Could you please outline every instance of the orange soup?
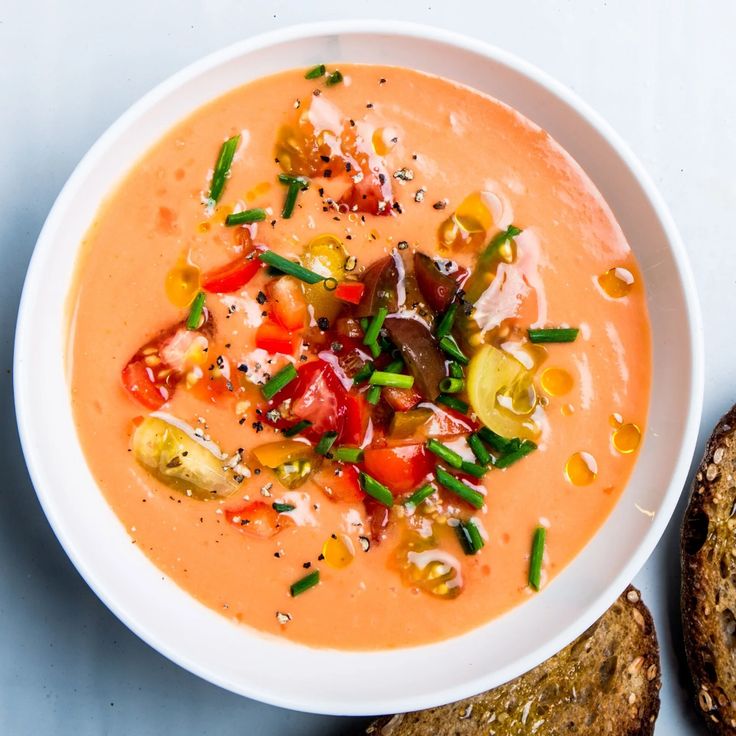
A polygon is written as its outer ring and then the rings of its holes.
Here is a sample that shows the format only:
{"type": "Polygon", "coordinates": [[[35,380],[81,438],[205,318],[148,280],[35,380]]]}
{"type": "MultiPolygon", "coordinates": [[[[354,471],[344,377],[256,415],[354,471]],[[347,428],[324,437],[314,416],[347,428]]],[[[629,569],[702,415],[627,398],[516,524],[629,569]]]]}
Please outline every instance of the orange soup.
{"type": "Polygon", "coordinates": [[[102,207],[83,244],[69,342],[72,398],[77,429],[92,473],[135,544],[167,575],[204,604],[239,623],[307,645],[351,649],[391,648],[427,643],[464,633],[538,594],[581,549],[608,516],[632,472],[646,421],[650,386],[650,334],[643,280],[628,244],[604,200],[578,165],[547,133],[503,103],[457,84],[408,69],[344,64],[286,72],[246,84],[198,110],[168,133],[132,169],[102,207]]]}

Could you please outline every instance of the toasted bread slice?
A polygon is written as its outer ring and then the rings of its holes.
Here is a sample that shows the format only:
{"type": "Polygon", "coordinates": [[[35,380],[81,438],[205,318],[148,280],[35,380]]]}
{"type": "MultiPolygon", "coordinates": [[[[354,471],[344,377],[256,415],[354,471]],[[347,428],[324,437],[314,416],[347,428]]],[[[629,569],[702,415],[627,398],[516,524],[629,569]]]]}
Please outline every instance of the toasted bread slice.
{"type": "Polygon", "coordinates": [[[651,736],[659,709],[659,651],[652,618],[635,588],[629,587],[600,619],[575,641],[556,655],[524,675],[491,691],[442,707],[379,719],[368,728],[368,733],[378,736],[520,736],[527,733],[542,736],[558,736],[573,734],[627,736],[651,736]]]}
{"type": "Polygon", "coordinates": [[[705,454],[694,480],[689,504],[683,521],[681,547],[682,575],[681,601],[685,646],[698,709],[715,734],[736,734],[736,478],[736,407],[733,407],[718,423],[707,445],[705,454]]]}

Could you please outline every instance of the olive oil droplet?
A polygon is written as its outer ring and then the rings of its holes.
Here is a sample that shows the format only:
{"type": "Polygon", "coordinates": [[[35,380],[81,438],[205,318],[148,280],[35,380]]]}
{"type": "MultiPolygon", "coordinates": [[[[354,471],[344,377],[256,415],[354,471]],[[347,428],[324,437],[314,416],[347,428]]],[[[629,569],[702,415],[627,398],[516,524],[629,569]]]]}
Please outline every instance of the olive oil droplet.
{"type": "Polygon", "coordinates": [[[598,277],[598,282],[603,291],[611,298],[621,298],[628,295],[632,288],[635,281],[633,274],[628,269],[621,267],[615,267],[610,269],[598,277]]]}
{"type": "Polygon", "coordinates": [[[564,369],[551,367],[545,370],[542,375],[541,380],[542,386],[545,392],[551,396],[560,396],[568,393],[573,388],[574,382],[573,377],[564,369]]]}
{"type": "Polygon", "coordinates": [[[189,306],[199,291],[200,287],[200,273],[199,268],[191,263],[186,255],[181,255],[175,265],[167,274],[165,280],[165,292],[170,302],[177,307],[182,308],[189,306]]]}
{"type": "Polygon", "coordinates": [[[568,460],[565,467],[565,473],[567,478],[573,485],[580,486],[589,485],[595,480],[597,473],[597,464],[595,458],[590,454],[586,452],[575,452],[568,460]]]}
{"type": "Polygon", "coordinates": [[[615,449],[622,454],[628,454],[632,453],[638,448],[641,438],[641,432],[639,427],[633,423],[627,423],[622,425],[613,432],[612,439],[615,449]]]}
{"type": "Polygon", "coordinates": [[[326,563],[335,568],[340,569],[348,566],[352,562],[354,555],[351,541],[342,536],[332,535],[324,543],[322,549],[322,554],[326,563]]]}

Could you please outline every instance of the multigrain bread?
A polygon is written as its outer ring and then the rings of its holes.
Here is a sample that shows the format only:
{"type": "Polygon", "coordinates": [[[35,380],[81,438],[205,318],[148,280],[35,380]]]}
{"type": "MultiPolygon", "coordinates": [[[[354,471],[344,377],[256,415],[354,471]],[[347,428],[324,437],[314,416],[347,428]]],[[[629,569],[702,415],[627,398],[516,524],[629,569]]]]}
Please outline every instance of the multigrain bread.
{"type": "Polygon", "coordinates": [[[521,736],[525,734],[540,736],[584,735],[651,736],[659,709],[659,651],[652,618],[635,588],[629,587],[600,619],[568,647],[530,672],[496,689],[446,706],[379,719],[368,728],[368,733],[377,736],[521,736]]]}
{"type": "Polygon", "coordinates": [[[707,445],[704,457],[695,476],[689,504],[683,522],[681,548],[682,576],[681,603],[686,654],[692,678],[697,708],[714,734],[736,734],[736,479],[736,407],[733,407],[718,423],[707,445]]]}

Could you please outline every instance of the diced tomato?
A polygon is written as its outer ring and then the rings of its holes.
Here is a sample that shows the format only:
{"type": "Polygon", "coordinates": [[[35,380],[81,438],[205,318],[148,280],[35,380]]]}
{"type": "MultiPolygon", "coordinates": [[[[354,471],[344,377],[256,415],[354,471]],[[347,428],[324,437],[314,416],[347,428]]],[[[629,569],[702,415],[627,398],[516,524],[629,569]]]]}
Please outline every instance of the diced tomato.
{"type": "Polygon", "coordinates": [[[214,402],[221,400],[224,395],[232,395],[233,387],[232,377],[234,369],[231,360],[213,350],[210,354],[219,356],[215,362],[203,368],[203,375],[190,389],[193,394],[199,398],[214,402]]]}
{"type": "Polygon", "coordinates": [[[365,495],[359,485],[359,472],[355,466],[350,464],[339,465],[331,464],[319,470],[312,478],[316,485],[332,500],[347,503],[359,503],[365,495]]]}
{"type": "Polygon", "coordinates": [[[285,525],[289,523],[288,518],[281,515],[270,505],[260,501],[254,501],[238,509],[230,510],[225,509],[225,515],[228,522],[243,532],[251,536],[262,539],[268,539],[277,534],[285,525]]]}
{"type": "Polygon", "coordinates": [[[272,354],[279,353],[289,355],[293,355],[296,349],[298,342],[298,337],[294,335],[281,325],[267,318],[257,329],[255,339],[256,347],[260,348],[272,354]]]}
{"type": "Polygon", "coordinates": [[[365,399],[362,395],[349,393],[345,398],[346,408],[346,412],[344,425],[340,440],[342,444],[355,445],[361,445],[365,437],[370,417],[368,405],[365,399]]]}
{"type": "Polygon", "coordinates": [[[432,470],[435,464],[430,454],[423,445],[415,444],[380,449],[372,448],[366,449],[364,453],[364,462],[367,473],[386,486],[394,493],[398,494],[414,490],[432,470]]]}
{"type": "Polygon", "coordinates": [[[240,289],[252,279],[261,267],[263,263],[256,257],[258,252],[254,249],[228,264],[204,274],[202,278],[202,288],[206,291],[212,293],[229,293],[240,289]]]}
{"type": "Polygon", "coordinates": [[[344,282],[339,284],[335,290],[335,294],[336,298],[348,303],[356,305],[360,303],[365,287],[364,283],[358,282],[344,282]]]}
{"type": "Polygon", "coordinates": [[[363,177],[358,183],[353,183],[340,199],[338,204],[346,204],[350,210],[375,215],[391,215],[393,202],[393,196],[389,177],[383,174],[383,183],[375,172],[364,173],[363,177]]]}
{"type": "Polygon", "coordinates": [[[273,319],[291,332],[295,331],[304,327],[307,317],[307,305],[303,289],[298,280],[290,276],[285,276],[270,280],[266,286],[266,292],[269,298],[269,305],[273,319]]]}
{"type": "Polygon", "coordinates": [[[410,410],[422,400],[422,396],[413,388],[406,389],[391,387],[384,387],[382,391],[382,396],[395,411],[401,412],[410,410]]]}
{"type": "Polygon", "coordinates": [[[127,363],[122,373],[123,385],[141,404],[150,409],[155,410],[161,407],[167,399],[164,388],[153,381],[150,376],[153,371],[146,366],[143,358],[127,363]]]}
{"type": "Polygon", "coordinates": [[[390,509],[371,497],[366,495],[364,499],[364,505],[368,519],[368,526],[370,531],[371,539],[374,543],[378,544],[385,538],[387,529],[390,521],[390,509]]]}

